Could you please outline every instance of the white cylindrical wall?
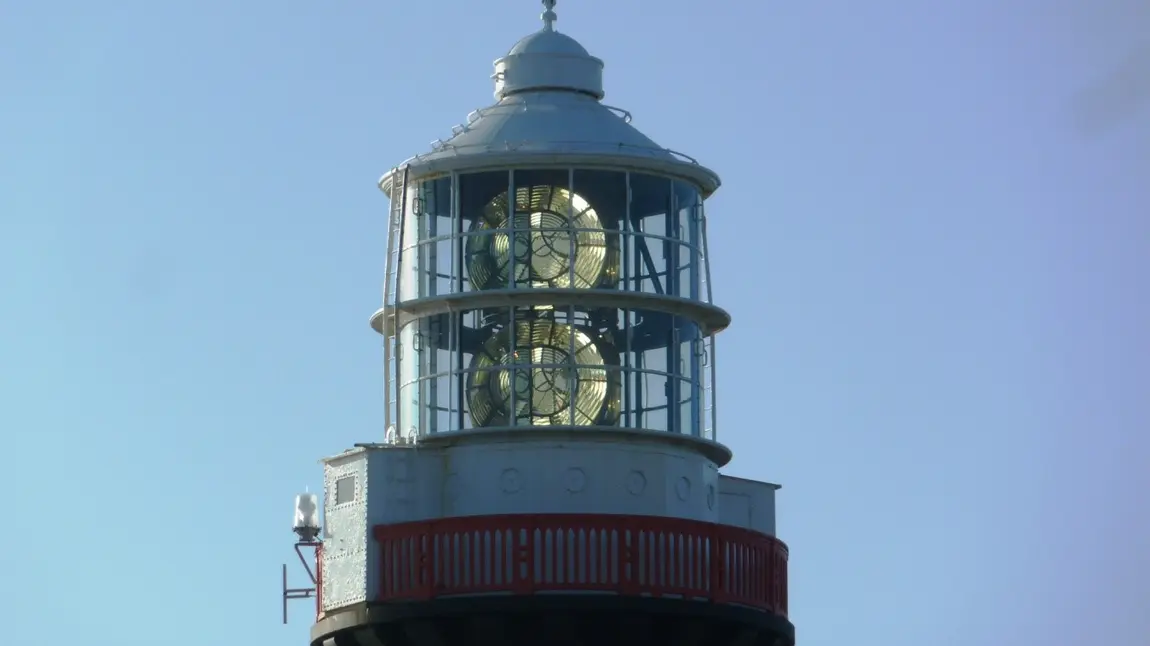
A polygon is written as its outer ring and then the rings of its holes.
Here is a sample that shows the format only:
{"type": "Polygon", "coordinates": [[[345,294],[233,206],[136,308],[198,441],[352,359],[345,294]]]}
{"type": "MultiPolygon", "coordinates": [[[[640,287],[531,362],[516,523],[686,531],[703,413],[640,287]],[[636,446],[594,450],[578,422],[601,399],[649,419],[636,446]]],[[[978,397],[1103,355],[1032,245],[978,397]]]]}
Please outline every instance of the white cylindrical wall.
{"type": "Polygon", "coordinates": [[[444,448],[443,516],[536,513],[587,513],[664,516],[714,522],[718,520],[718,472],[716,464],[688,447],[648,440],[547,439],[535,437],[516,441],[472,443],[444,448]]]}

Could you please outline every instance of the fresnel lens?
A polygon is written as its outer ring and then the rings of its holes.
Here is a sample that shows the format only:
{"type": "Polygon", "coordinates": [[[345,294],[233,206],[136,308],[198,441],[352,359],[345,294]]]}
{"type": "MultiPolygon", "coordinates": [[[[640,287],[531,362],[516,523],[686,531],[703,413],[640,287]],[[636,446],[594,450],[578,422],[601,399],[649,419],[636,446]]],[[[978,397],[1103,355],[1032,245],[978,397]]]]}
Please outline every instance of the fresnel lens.
{"type": "MultiPolygon", "coordinates": [[[[502,308],[490,320],[490,337],[473,356],[467,387],[472,424],[480,427],[526,425],[611,425],[617,421],[620,408],[619,356],[607,325],[597,325],[595,313],[586,310],[575,313],[549,305],[536,305],[524,308],[502,308]]],[[[520,289],[611,289],[617,287],[620,270],[617,237],[609,235],[593,204],[564,186],[540,185],[516,188],[513,206],[507,190],[488,202],[476,220],[467,242],[469,279],[475,290],[520,289]]]]}

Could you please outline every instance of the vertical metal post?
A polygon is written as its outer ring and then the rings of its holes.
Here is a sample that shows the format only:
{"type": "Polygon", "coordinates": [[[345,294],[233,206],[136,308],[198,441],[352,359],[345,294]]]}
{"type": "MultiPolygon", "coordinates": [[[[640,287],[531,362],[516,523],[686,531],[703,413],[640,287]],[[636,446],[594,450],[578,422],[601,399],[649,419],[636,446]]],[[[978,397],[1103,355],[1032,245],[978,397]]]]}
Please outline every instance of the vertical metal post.
{"type": "MultiPolygon", "coordinates": [[[[707,394],[704,387],[703,364],[706,353],[706,339],[700,332],[697,324],[692,338],[691,363],[691,386],[693,403],[691,407],[691,426],[693,436],[705,436],[704,419],[707,394]]],[[[700,249],[701,225],[700,221],[701,199],[697,191],[692,186],[692,203],[690,209],[688,232],[689,256],[689,296],[692,301],[699,301],[701,292],[701,278],[700,265],[702,258],[700,249]]]]}
{"type": "MultiPolygon", "coordinates": [[[[569,425],[576,425],[576,405],[581,384],[578,375],[576,348],[576,338],[577,334],[575,308],[573,304],[567,307],[569,338],[568,367],[568,385],[569,425]]],[[[576,288],[575,280],[576,276],[575,266],[578,249],[577,239],[583,233],[578,230],[574,218],[575,174],[574,168],[568,168],[567,225],[569,240],[569,253],[568,257],[569,271],[569,288],[576,288]]],[[[595,289],[598,285],[590,285],[589,289],[595,289]]],[[[592,425],[599,420],[591,420],[592,425]]]]}
{"type": "MultiPolygon", "coordinates": [[[[423,412],[421,416],[419,434],[432,434],[438,431],[439,414],[441,407],[441,400],[439,394],[439,376],[438,353],[442,345],[443,332],[442,327],[442,317],[437,316],[428,320],[428,339],[425,348],[427,372],[421,375],[421,384],[419,389],[423,412]]],[[[440,275],[438,247],[438,222],[442,208],[438,201],[438,186],[442,179],[436,179],[424,183],[429,187],[422,190],[425,194],[421,216],[426,223],[426,238],[420,242],[421,246],[427,249],[427,272],[429,280],[428,289],[417,297],[434,296],[439,294],[438,283],[440,275]]]]}
{"type": "Polygon", "coordinates": [[[283,563],[282,570],[282,586],[283,590],[282,599],[282,621],[285,626],[288,622],[288,602],[289,598],[288,594],[287,571],[287,565],[283,563]]]}
{"type": "MultiPolygon", "coordinates": [[[[511,364],[508,368],[509,372],[508,426],[518,426],[517,404],[519,367],[518,362],[518,341],[516,325],[516,313],[515,306],[508,305],[508,326],[507,330],[511,360],[511,364]]],[[[508,207],[509,211],[508,224],[508,236],[510,250],[508,268],[509,266],[508,288],[513,289],[517,288],[517,276],[516,255],[518,251],[518,245],[516,221],[518,204],[514,173],[512,169],[508,174],[508,207]]]]}
{"type": "Polygon", "coordinates": [[[715,336],[712,332],[710,336],[709,350],[710,370],[711,375],[710,382],[711,416],[711,437],[707,439],[717,441],[717,408],[716,385],[717,365],[715,336]]]}
{"type": "MultiPolygon", "coordinates": [[[[634,201],[634,192],[630,180],[631,176],[628,172],[628,218],[631,229],[631,238],[635,251],[632,270],[634,291],[639,292],[644,291],[643,270],[643,251],[645,247],[641,214],[633,211],[634,201]]],[[[642,428],[644,424],[644,394],[643,390],[646,375],[642,372],[644,365],[642,353],[634,355],[634,368],[632,376],[633,386],[632,398],[634,406],[634,423],[636,428],[642,428]]],[[[628,309],[627,313],[628,323],[628,341],[632,338],[634,310],[628,309]]]]}
{"type": "MultiPolygon", "coordinates": [[[[665,395],[667,403],[667,432],[682,433],[681,406],[681,381],[679,320],[678,316],[671,316],[671,326],[666,353],[666,378],[665,395]]],[[[665,201],[663,255],[665,277],[664,284],[668,295],[679,296],[678,285],[679,228],[678,223],[678,210],[675,180],[669,180],[667,185],[668,193],[665,201]]]]}
{"type": "MultiPolygon", "coordinates": [[[[452,340],[450,345],[452,356],[451,363],[456,376],[452,381],[454,389],[451,398],[451,405],[455,407],[455,430],[461,430],[465,428],[466,398],[462,340],[463,321],[464,313],[449,311],[452,340]]],[[[461,202],[461,175],[456,172],[451,173],[452,191],[451,215],[452,219],[452,269],[453,293],[460,293],[464,292],[464,279],[463,262],[465,246],[464,227],[461,202]]]]}
{"type": "MultiPolygon", "coordinates": [[[[624,291],[637,291],[637,286],[633,281],[631,266],[629,262],[632,254],[633,236],[631,221],[631,197],[630,172],[624,172],[624,178],[626,201],[620,233],[620,243],[622,248],[621,269],[621,284],[624,291]]],[[[623,352],[623,369],[619,379],[624,391],[621,394],[623,401],[623,427],[632,428],[632,405],[634,385],[631,380],[632,374],[632,334],[629,310],[624,309],[620,312],[623,318],[624,347],[623,352]]]]}
{"type": "MultiPolygon", "coordinates": [[[[400,368],[403,361],[404,348],[400,341],[400,330],[398,324],[398,306],[405,294],[401,294],[401,286],[404,267],[407,216],[409,211],[408,206],[408,199],[407,171],[405,168],[402,191],[398,238],[400,242],[400,251],[395,270],[396,284],[394,295],[395,306],[393,310],[395,321],[395,347],[394,352],[396,364],[396,398],[395,423],[397,436],[403,434],[404,417],[402,413],[405,407],[401,403],[401,391],[404,385],[403,380],[399,378],[400,368]]],[[[415,274],[417,278],[416,282],[418,285],[418,274],[415,274]]],[[[414,332],[418,335],[418,327],[414,332]]]]}

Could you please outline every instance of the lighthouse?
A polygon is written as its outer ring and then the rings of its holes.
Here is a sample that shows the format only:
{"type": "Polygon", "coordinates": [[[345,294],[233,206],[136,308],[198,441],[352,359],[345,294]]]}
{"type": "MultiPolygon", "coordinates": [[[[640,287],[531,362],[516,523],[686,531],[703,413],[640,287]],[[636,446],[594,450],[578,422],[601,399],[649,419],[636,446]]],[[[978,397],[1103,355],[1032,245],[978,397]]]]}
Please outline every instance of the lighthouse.
{"type": "Polygon", "coordinates": [[[794,645],[794,628],[787,618],[787,546],[775,536],[775,485],[721,474],[733,453],[717,436],[716,336],[732,322],[726,311],[712,303],[705,201],[721,185],[718,176],[692,158],[656,144],[633,125],[630,112],[604,104],[603,62],[556,28],[555,0],[543,0],[542,29],[522,39],[494,63],[495,104],[474,111],[444,139],[386,173],[378,184],[390,200],[383,305],[369,321],[384,340],[385,431],[323,462],[324,493],[297,496],[296,549],[312,576],[312,588],[288,589],[285,569],[284,599],[313,596],[317,606],[310,646],[596,645],[794,645]]]}

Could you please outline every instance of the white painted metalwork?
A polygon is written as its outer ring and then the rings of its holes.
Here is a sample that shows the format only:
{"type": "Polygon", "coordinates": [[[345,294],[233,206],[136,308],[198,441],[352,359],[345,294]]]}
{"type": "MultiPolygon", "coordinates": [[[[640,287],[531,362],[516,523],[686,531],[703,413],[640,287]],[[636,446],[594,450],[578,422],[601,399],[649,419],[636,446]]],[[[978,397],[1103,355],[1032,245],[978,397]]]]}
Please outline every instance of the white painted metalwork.
{"type": "MultiPolygon", "coordinates": [[[[399,266],[401,262],[403,231],[406,215],[408,167],[404,165],[401,172],[398,168],[392,172],[398,179],[398,186],[390,197],[383,302],[383,320],[390,320],[394,318],[398,289],[399,266]]],[[[395,422],[393,415],[397,401],[398,389],[392,378],[396,371],[396,363],[399,350],[394,326],[383,325],[380,331],[387,330],[384,334],[384,424],[388,431],[385,436],[395,438],[393,431],[395,422]]]]}
{"type": "Polygon", "coordinates": [[[543,4],[545,8],[545,12],[540,15],[541,19],[544,23],[544,31],[551,32],[554,28],[554,23],[557,19],[557,14],[553,11],[556,4],[556,0],[543,0],[543,4]]]}
{"type": "MultiPolygon", "coordinates": [[[[393,577],[390,562],[421,573],[439,545],[406,554],[391,553],[387,531],[401,525],[446,519],[575,514],[703,521],[774,533],[774,485],[719,476],[732,451],[716,441],[715,335],[730,324],[730,315],[713,304],[704,202],[721,184],[718,175],[686,155],[661,147],[632,126],[630,113],[603,104],[602,63],[573,39],[556,31],[555,0],[543,0],[542,30],[523,39],[495,63],[495,105],[474,111],[447,136],[386,174],[379,184],[390,199],[383,303],[370,322],[384,338],[385,438],[325,460],[325,486],[320,619],[377,599],[393,577]]],[[[316,525],[313,498],[297,503],[296,527],[316,525]]],[[[434,576],[418,584],[435,591],[434,576]]]]}
{"type": "Polygon", "coordinates": [[[495,65],[495,105],[473,111],[447,138],[433,141],[430,152],[411,158],[382,178],[379,185],[391,197],[386,302],[370,323],[386,337],[387,442],[409,444],[437,433],[563,423],[649,428],[710,439],[715,436],[713,335],[730,324],[727,313],[711,304],[703,200],[720,185],[718,176],[689,156],[661,147],[632,126],[630,112],[603,104],[602,62],[570,37],[555,30],[554,0],[544,0],[543,29],[520,40],[495,65]],[[533,345],[521,352],[522,334],[561,338],[566,350],[533,345]],[[564,279],[535,276],[562,258],[564,279]],[[528,382],[553,394],[537,397],[528,392],[528,382]],[[539,311],[560,323],[536,323],[539,311]],[[581,409],[595,401],[601,412],[581,409]],[[570,249],[539,250],[560,243],[570,249]]]}

